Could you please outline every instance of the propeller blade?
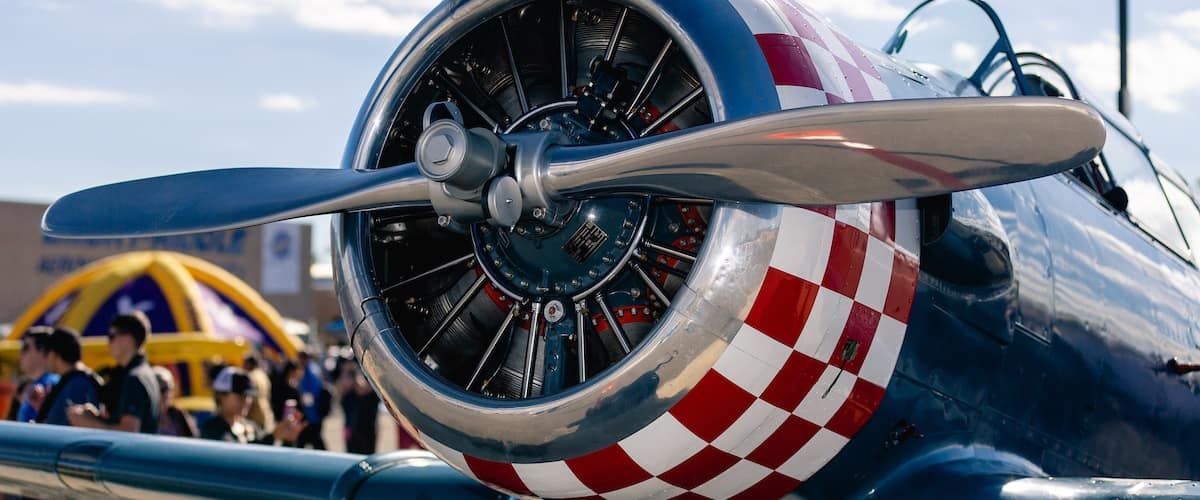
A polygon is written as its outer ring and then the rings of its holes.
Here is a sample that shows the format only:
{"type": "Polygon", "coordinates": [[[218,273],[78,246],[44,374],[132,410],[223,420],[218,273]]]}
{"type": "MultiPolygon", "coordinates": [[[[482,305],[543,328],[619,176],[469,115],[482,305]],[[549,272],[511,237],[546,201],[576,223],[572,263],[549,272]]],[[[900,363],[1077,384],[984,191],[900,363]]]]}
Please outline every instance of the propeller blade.
{"type": "Polygon", "coordinates": [[[542,184],[551,197],[582,197],[597,194],[630,193],[655,194],[733,201],[812,205],[844,204],[927,196],[1037,178],[1079,166],[1096,157],[1104,143],[1105,133],[1100,116],[1086,104],[1065,99],[1038,97],[903,100],[847,104],[790,110],[706,126],[634,142],[592,146],[559,146],[549,150],[542,184]]]}
{"type": "Polygon", "coordinates": [[[108,238],[157,236],[225,230],[318,214],[390,207],[425,206],[430,204],[428,181],[418,171],[414,163],[401,166],[369,171],[308,168],[236,168],[191,172],[131,181],[91,188],[64,196],[51,205],[43,217],[42,232],[48,236],[64,238],[108,238]]]}

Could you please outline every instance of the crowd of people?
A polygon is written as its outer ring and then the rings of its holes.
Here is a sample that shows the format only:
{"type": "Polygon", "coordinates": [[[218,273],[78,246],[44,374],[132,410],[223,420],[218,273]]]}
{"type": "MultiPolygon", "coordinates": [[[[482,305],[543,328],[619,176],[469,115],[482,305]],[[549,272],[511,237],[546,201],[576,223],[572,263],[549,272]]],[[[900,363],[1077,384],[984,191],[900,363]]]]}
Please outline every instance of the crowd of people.
{"type": "Polygon", "coordinates": [[[80,335],[69,328],[32,327],[22,336],[19,365],[23,381],[8,419],[27,422],[210,439],[238,443],[251,443],[326,449],[322,426],[337,399],[344,415],[343,435],[348,453],[375,453],[379,399],[360,372],[357,363],[347,354],[326,357],[323,364],[303,350],[296,360],[286,360],[275,368],[255,353],[246,354],[240,366],[230,366],[221,361],[210,364],[208,371],[215,407],[211,414],[194,416],[176,406],[177,389],[173,373],[165,367],[148,364],[144,347],[151,334],[151,325],[143,313],[120,314],[111,321],[108,336],[109,355],[119,364],[97,373],[83,363],[80,335]]]}

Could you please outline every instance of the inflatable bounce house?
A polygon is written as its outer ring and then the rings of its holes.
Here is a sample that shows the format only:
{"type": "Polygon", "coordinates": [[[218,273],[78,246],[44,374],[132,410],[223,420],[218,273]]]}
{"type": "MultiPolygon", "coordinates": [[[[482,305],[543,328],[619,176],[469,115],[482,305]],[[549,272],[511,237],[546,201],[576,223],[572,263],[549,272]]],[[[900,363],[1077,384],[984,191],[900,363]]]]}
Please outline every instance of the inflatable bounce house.
{"type": "Polygon", "coordinates": [[[107,353],[108,322],[118,313],[141,310],[151,320],[152,334],[145,347],[151,364],[167,367],[176,377],[178,406],[188,410],[208,412],[213,406],[206,367],[221,362],[240,365],[242,357],[247,351],[258,350],[269,360],[276,362],[295,358],[302,346],[299,340],[285,332],[282,318],[257,292],[235,276],[209,262],[180,253],[154,251],[127,253],[99,260],[66,277],[53,286],[17,319],[8,338],[0,343],[0,373],[7,382],[16,375],[21,335],[31,326],[44,325],[74,328],[83,336],[83,361],[95,370],[117,364],[107,353]]]}

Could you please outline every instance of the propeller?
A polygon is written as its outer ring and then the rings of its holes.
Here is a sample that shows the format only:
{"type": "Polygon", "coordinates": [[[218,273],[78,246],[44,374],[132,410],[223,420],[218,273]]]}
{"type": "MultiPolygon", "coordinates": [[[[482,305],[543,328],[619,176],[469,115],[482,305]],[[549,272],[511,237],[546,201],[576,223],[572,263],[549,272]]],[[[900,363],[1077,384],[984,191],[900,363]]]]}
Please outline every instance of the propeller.
{"type": "Polygon", "coordinates": [[[782,203],[796,205],[827,205],[919,197],[1032,179],[1076,167],[1095,157],[1104,143],[1105,133],[1100,116],[1086,104],[1063,99],[1040,97],[1004,97],[867,102],[790,110],[703,126],[672,134],[607,145],[587,146],[547,146],[553,142],[516,138],[517,182],[505,174],[504,142],[477,129],[469,131],[440,120],[429,127],[418,142],[418,163],[369,171],[341,169],[249,168],[192,172],[102,186],[67,195],[54,203],[45,214],[41,230],[53,237],[138,237],[231,229],[309,215],[392,207],[432,207],[466,222],[482,220],[508,206],[506,217],[492,217],[511,225],[524,197],[527,212],[540,202],[624,193],[673,195],[729,201],[782,203]]]}
{"type": "Polygon", "coordinates": [[[1084,103],[1052,98],[1008,97],[904,100],[825,106],[773,113],[731,122],[714,124],[647,141],[594,146],[558,147],[550,150],[543,183],[552,198],[621,192],[670,195],[728,201],[779,203],[797,205],[830,205],[922,197],[1037,178],[1080,166],[1098,155],[1106,134],[1099,116],[1084,103]]]}
{"type": "Polygon", "coordinates": [[[42,232],[49,236],[67,238],[108,238],[158,236],[226,230],[318,214],[379,208],[429,205],[428,182],[412,164],[400,167],[367,171],[320,168],[233,168],[190,172],[130,181],[90,188],[64,196],[49,207],[42,220],[42,232]]]}

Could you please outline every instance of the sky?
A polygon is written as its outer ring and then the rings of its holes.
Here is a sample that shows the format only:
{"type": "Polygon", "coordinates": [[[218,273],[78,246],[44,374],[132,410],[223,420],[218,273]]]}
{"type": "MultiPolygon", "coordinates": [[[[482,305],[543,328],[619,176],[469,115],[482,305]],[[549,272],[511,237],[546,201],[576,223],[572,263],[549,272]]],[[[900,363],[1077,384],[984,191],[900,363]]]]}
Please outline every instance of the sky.
{"type": "MultiPolygon", "coordinates": [[[[337,167],[357,111],[376,76],[405,34],[438,2],[434,0],[3,0],[0,4],[0,200],[47,202],[73,191],[105,183],[192,170],[242,166],[337,167]]],[[[1131,75],[1133,118],[1151,149],[1193,182],[1200,177],[1200,162],[1191,159],[1191,144],[1200,124],[1200,4],[1192,0],[1136,0],[1131,3],[1131,75]]],[[[1065,65],[1077,81],[1114,109],[1118,75],[1116,0],[993,0],[1017,49],[1043,52],[1065,65]]],[[[807,0],[808,4],[831,18],[842,30],[867,47],[880,47],[917,0],[807,0]]],[[[328,267],[328,216],[305,219],[314,225],[314,252],[320,270],[328,267]]]]}

